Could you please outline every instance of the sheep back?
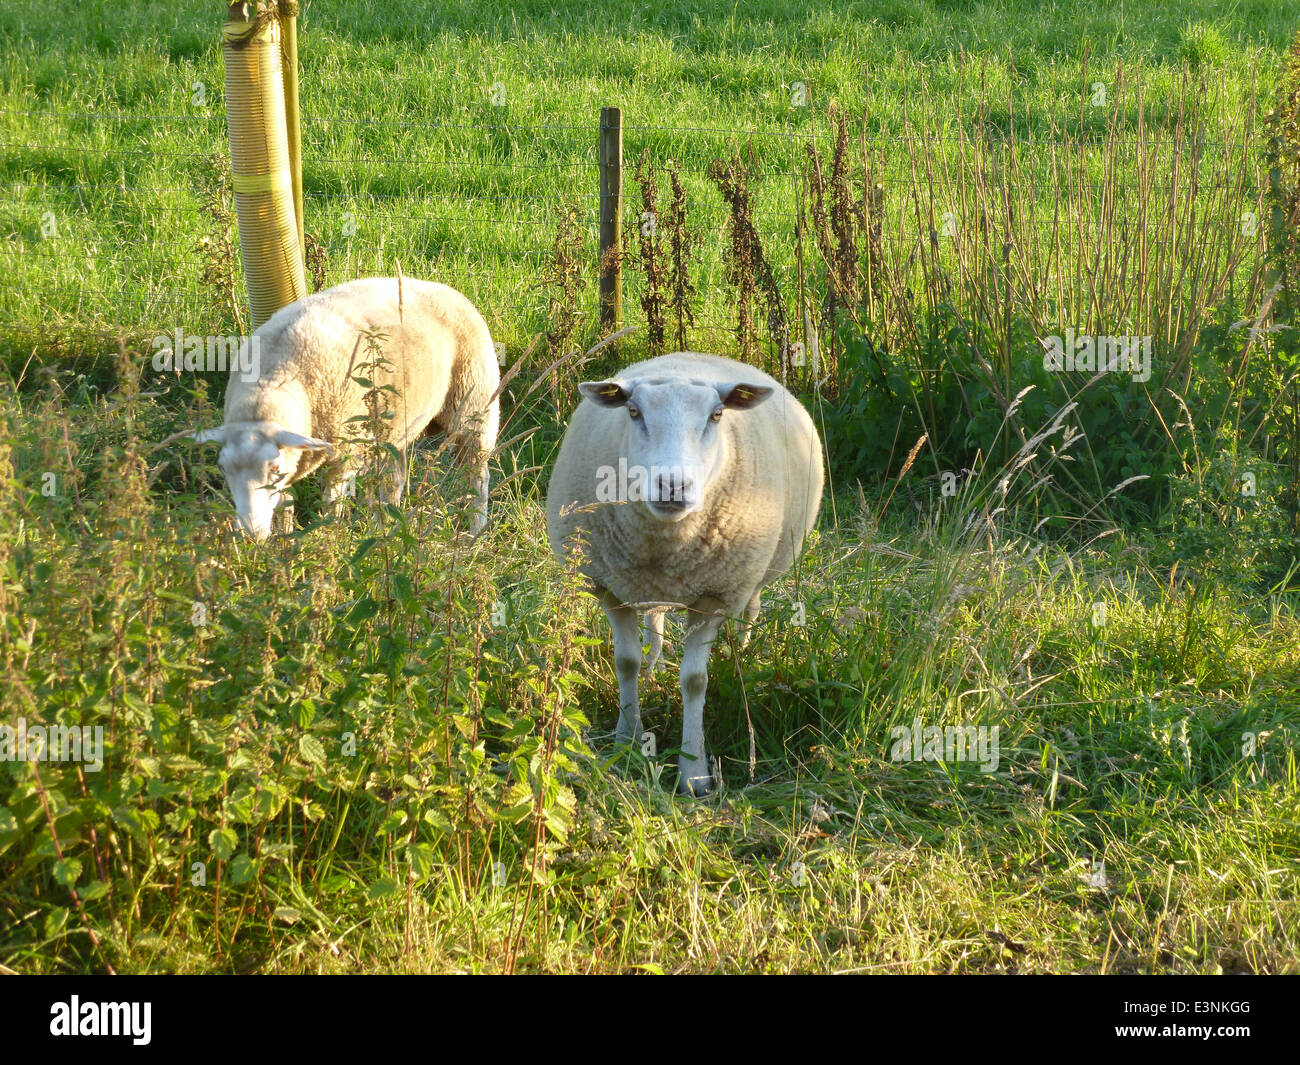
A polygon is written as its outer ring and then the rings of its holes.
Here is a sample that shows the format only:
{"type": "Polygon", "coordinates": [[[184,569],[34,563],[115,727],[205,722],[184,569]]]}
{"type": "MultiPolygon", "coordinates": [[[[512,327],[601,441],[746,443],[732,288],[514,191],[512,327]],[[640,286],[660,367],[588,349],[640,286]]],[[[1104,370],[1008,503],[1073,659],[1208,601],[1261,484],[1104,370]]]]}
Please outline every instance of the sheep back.
{"type": "MultiPolygon", "coordinates": [[[[425,433],[459,428],[457,417],[472,407],[490,426],[490,447],[496,436],[496,404],[488,405],[499,381],[497,358],[487,325],[470,300],[447,285],[410,278],[401,279],[401,307],[397,278],[364,278],[318,292],[281,309],[254,333],[260,340],[260,377],[248,383],[232,372],[226,398],[226,422],[268,420],[333,443],[365,433],[365,426],[348,420],[366,414],[365,389],[351,378],[364,375],[378,387],[393,385],[398,393],[380,393],[395,416],[387,422],[389,442],[402,449],[425,433]],[[390,366],[363,373],[360,367],[371,360],[363,333],[384,333],[380,351],[390,366]]],[[[296,477],[303,477],[326,459],[326,453],[304,453],[296,477]]]]}

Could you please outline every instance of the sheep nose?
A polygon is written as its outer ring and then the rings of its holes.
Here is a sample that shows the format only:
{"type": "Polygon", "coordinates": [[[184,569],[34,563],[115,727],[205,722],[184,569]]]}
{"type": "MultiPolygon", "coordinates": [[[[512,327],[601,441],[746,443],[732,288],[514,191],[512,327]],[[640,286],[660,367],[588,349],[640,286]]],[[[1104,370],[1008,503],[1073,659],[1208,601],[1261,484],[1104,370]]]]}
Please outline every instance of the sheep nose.
{"type": "Polygon", "coordinates": [[[688,491],[693,485],[693,481],[679,471],[672,471],[666,474],[660,473],[657,479],[657,489],[656,502],[684,502],[688,491]]]}

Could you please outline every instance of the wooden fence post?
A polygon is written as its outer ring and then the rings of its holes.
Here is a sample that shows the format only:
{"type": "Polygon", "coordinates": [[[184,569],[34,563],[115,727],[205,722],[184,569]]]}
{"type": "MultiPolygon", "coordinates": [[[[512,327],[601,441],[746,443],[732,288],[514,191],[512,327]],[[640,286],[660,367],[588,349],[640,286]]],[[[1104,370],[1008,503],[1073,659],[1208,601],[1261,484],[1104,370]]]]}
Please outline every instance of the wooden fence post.
{"type": "Polygon", "coordinates": [[[604,107],[601,112],[600,135],[600,273],[599,287],[600,325],[605,333],[620,329],[622,296],[621,275],[621,232],[623,183],[622,176],[622,132],[621,109],[617,107],[604,107]]]}

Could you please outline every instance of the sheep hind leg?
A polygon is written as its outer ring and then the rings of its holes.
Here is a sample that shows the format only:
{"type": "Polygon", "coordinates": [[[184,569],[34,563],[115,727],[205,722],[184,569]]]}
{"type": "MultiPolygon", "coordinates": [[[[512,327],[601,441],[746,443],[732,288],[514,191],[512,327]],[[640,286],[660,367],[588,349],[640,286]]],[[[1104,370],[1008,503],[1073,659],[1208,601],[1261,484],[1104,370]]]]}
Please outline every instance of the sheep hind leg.
{"type": "Polygon", "coordinates": [[[639,743],[642,731],[638,693],[638,678],[642,659],[637,610],[623,604],[607,590],[602,590],[600,600],[613,632],[615,668],[619,686],[620,702],[620,717],[615,736],[619,743],[639,743]]]}
{"type": "Polygon", "coordinates": [[[487,456],[489,450],[474,443],[463,445],[457,443],[454,448],[457,462],[473,494],[469,531],[472,536],[477,536],[486,528],[489,502],[490,473],[487,456]]]}
{"type": "Polygon", "coordinates": [[[713,784],[703,738],[703,712],[708,679],[707,669],[710,652],[723,618],[722,614],[706,614],[685,636],[680,674],[683,703],[683,730],[679,768],[678,792],[699,798],[712,791],[713,784]]]}
{"type": "Polygon", "coordinates": [[[344,512],[344,499],[356,497],[356,489],[357,469],[350,467],[336,467],[328,470],[325,475],[322,497],[323,506],[337,519],[342,519],[344,512]]]}
{"type": "Polygon", "coordinates": [[[486,527],[488,513],[490,480],[489,459],[496,445],[497,433],[496,419],[489,410],[474,414],[466,415],[449,434],[457,462],[473,490],[474,498],[470,520],[470,534],[477,537],[486,527]]]}
{"type": "Polygon", "coordinates": [[[470,524],[470,533],[476,537],[486,527],[487,521],[489,498],[489,473],[486,461],[473,471],[473,476],[475,491],[475,502],[470,524]]]}
{"type": "Polygon", "coordinates": [[[667,611],[663,610],[655,610],[647,613],[645,629],[649,637],[648,641],[649,649],[642,671],[647,674],[653,673],[661,657],[664,639],[664,624],[667,611]]]}
{"type": "Polygon", "coordinates": [[[395,505],[400,503],[408,481],[409,463],[405,449],[399,449],[397,456],[386,455],[387,475],[381,483],[379,495],[381,502],[395,505]]]}

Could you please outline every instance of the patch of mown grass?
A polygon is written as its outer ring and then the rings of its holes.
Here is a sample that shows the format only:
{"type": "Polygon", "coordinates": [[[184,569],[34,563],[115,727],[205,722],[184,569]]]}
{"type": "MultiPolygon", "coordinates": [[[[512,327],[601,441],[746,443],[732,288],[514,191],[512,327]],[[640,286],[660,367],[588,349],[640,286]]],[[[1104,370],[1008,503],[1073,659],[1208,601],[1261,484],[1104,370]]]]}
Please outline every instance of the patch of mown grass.
{"type": "MultiPolygon", "coordinates": [[[[596,11],[573,4],[490,5],[429,13],[362,1],[306,7],[301,20],[307,223],[330,251],[330,284],[365,273],[391,273],[396,258],[409,274],[449,279],[484,308],[494,335],[516,348],[539,330],[547,308],[535,282],[559,212],[570,196],[586,189],[587,227],[595,230],[595,134],[600,106],[617,103],[625,110],[627,157],[675,158],[695,210],[711,230],[722,228],[722,205],[706,176],[712,162],[741,150],[769,180],[756,191],[756,219],[787,291],[793,262],[790,219],[805,135],[827,136],[830,104],[864,115],[866,134],[894,147],[898,164],[913,126],[954,131],[981,116],[990,129],[1009,128],[1013,100],[1018,136],[1053,139],[1091,123],[1104,135],[1108,109],[1078,106],[1082,78],[1142,84],[1151,108],[1144,121],[1147,136],[1168,131],[1183,63],[1208,80],[1205,123],[1240,112],[1249,92],[1268,92],[1273,65],[1293,29],[1276,7],[1252,3],[1226,14],[1205,0],[1173,12],[1100,11],[1085,3],[1057,4],[1049,16],[1029,5],[840,4],[812,9],[767,2],[741,16],[731,4],[707,3],[679,16],[628,5],[596,11]]],[[[226,142],[218,11],[196,1],[161,8],[43,1],[6,4],[0,18],[8,58],[0,74],[0,172],[8,183],[0,210],[6,288],[0,314],[33,330],[52,313],[144,331],[189,321],[195,334],[228,332],[201,300],[194,244],[202,225],[198,196],[209,156],[226,142]],[[53,212],[57,236],[42,234],[44,212],[53,212]]],[[[719,243],[709,240],[702,274],[700,330],[725,328],[729,315],[719,243]]],[[[596,297],[589,290],[583,304],[591,321],[596,297]]]]}

